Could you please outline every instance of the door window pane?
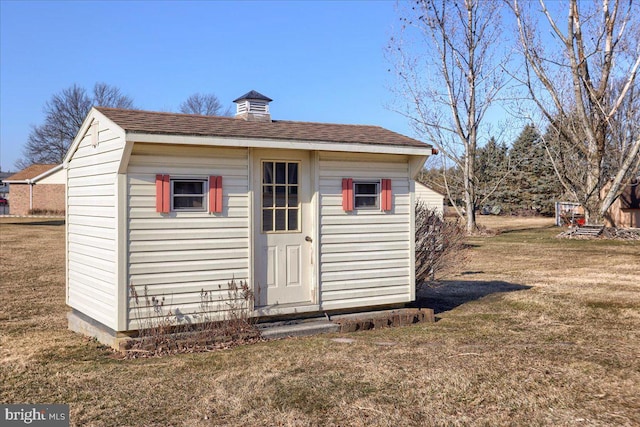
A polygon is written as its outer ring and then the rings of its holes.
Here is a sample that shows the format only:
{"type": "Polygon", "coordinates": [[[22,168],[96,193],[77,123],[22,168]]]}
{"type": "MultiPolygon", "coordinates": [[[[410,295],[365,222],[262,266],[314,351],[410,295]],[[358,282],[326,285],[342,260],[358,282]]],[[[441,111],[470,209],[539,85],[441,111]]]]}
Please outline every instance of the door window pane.
{"type": "Polygon", "coordinates": [[[291,231],[297,231],[298,229],[298,209],[289,209],[288,212],[288,230],[291,231]]]}
{"type": "Polygon", "coordinates": [[[282,185],[275,186],[275,196],[276,202],[275,206],[278,207],[285,207],[286,205],[286,186],[282,185]]]}
{"type": "Polygon", "coordinates": [[[266,162],[264,163],[263,164],[263,184],[269,184],[273,183],[273,163],[271,162],[266,162]]]}
{"type": "Polygon", "coordinates": [[[278,231],[285,231],[287,230],[286,215],[286,209],[279,209],[275,210],[275,230],[278,231]]]}
{"type": "Polygon", "coordinates": [[[282,163],[278,162],[276,164],[275,162],[276,176],[276,184],[286,184],[286,163],[282,163]]]}
{"type": "Polygon", "coordinates": [[[289,163],[288,166],[288,176],[287,183],[290,184],[298,184],[298,163],[289,163]]]}
{"type": "Polygon", "coordinates": [[[288,189],[288,201],[287,206],[290,207],[298,207],[298,190],[297,186],[290,186],[288,189]]]}
{"type": "Polygon", "coordinates": [[[263,188],[263,201],[262,206],[265,207],[272,207],[274,206],[273,195],[273,187],[271,186],[264,185],[263,188]]]}

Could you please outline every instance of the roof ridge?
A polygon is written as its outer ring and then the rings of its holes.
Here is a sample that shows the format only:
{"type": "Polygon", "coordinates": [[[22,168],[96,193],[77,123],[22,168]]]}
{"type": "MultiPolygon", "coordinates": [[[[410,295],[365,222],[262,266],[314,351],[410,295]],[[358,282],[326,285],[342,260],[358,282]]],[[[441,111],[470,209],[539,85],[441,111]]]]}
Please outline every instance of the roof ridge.
{"type": "Polygon", "coordinates": [[[378,125],[362,124],[343,123],[321,122],[304,121],[284,120],[272,120],[272,122],[288,123],[311,124],[322,124],[340,126],[364,127],[384,129],[388,131],[395,132],[388,129],[382,127],[378,125]]]}
{"type": "Polygon", "coordinates": [[[177,112],[156,111],[152,110],[147,110],[131,108],[126,108],[108,107],[96,106],[95,109],[99,111],[104,110],[113,111],[130,112],[151,113],[149,114],[168,115],[181,116],[194,117],[213,118],[228,119],[235,119],[234,117],[224,116],[218,116],[197,114],[177,112]]]}
{"type": "MultiPolygon", "coordinates": [[[[98,106],[100,107],[93,107],[99,111],[103,110],[127,112],[136,112],[163,115],[168,115],[192,117],[213,118],[217,119],[238,120],[242,122],[246,122],[246,120],[238,119],[234,117],[196,114],[189,113],[173,112],[159,111],[127,108],[107,107],[98,106]]],[[[318,121],[292,120],[283,120],[277,119],[270,122],[274,123],[285,123],[308,124],[316,124],[341,126],[364,127],[383,129],[400,134],[400,133],[382,127],[378,125],[345,123],[322,122],[318,121]]],[[[259,122],[262,124],[269,123],[269,122],[259,122]]]]}

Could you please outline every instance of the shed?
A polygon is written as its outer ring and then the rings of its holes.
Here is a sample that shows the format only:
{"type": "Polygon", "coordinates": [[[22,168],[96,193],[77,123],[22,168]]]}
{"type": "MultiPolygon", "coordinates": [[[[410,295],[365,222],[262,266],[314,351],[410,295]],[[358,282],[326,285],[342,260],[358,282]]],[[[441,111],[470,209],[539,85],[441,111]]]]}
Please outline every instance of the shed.
{"type": "Polygon", "coordinates": [[[100,341],[113,346],[119,333],[139,330],[154,313],[152,307],[134,311],[129,295],[130,286],[165,301],[165,308],[179,313],[184,322],[197,322],[201,315],[222,316],[226,308],[227,286],[231,280],[246,281],[255,291],[251,315],[258,316],[316,313],[410,302],[415,299],[414,274],[414,179],[432,151],[431,146],[380,127],[271,120],[268,98],[254,91],[236,99],[237,117],[216,117],[94,107],[86,118],[65,159],[67,171],[67,303],[71,308],[68,326],[73,330],[97,336],[100,341]],[[201,297],[203,291],[221,303],[203,308],[201,297]]]}
{"type": "Polygon", "coordinates": [[[442,216],[444,212],[444,195],[419,182],[415,182],[415,196],[416,200],[424,203],[426,207],[438,213],[442,216]]]}
{"type": "Polygon", "coordinates": [[[640,228],[640,179],[637,180],[626,186],[621,193],[612,204],[605,215],[605,225],[609,227],[634,228],[640,228]]]}
{"type": "Polygon", "coordinates": [[[61,164],[34,164],[5,179],[5,183],[9,184],[9,214],[14,215],[27,215],[36,213],[55,214],[63,214],[65,210],[65,195],[66,171],[61,164]]]}

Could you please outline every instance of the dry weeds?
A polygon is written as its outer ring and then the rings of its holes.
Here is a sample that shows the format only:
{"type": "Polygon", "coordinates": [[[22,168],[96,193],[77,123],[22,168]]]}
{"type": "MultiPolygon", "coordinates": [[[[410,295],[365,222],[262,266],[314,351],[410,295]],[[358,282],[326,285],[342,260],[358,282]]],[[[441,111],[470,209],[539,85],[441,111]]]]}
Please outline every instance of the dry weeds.
{"type": "Polygon", "coordinates": [[[158,359],[116,360],[108,349],[66,330],[64,295],[64,226],[11,224],[1,219],[0,398],[1,402],[70,403],[72,425],[210,426],[215,425],[366,426],[453,425],[640,425],[640,247],[639,242],[555,240],[558,231],[549,220],[491,218],[488,227],[501,230],[497,236],[471,238],[473,257],[465,272],[422,294],[423,300],[439,309],[437,324],[275,341],[210,353],[188,354],[158,359]],[[331,341],[338,335],[355,339],[352,344],[331,341]]]}

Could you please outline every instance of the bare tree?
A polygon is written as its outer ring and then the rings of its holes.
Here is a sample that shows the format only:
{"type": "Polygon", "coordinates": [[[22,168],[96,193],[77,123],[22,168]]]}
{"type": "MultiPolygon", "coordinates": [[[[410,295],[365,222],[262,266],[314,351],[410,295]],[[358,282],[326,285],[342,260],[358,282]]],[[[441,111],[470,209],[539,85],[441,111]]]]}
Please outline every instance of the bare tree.
{"type": "MultiPolygon", "coordinates": [[[[400,36],[392,38],[388,51],[395,71],[401,82],[400,94],[407,104],[406,113],[416,131],[435,145],[446,158],[463,171],[463,182],[467,232],[474,232],[476,228],[475,210],[477,206],[476,181],[476,151],[482,138],[488,138],[489,133],[484,122],[487,111],[495,102],[506,80],[501,70],[509,59],[501,47],[502,34],[501,17],[501,3],[493,0],[469,0],[459,1],[437,0],[417,0],[401,12],[402,28],[400,36]]],[[[451,169],[446,163],[442,165],[444,171],[451,169]]]]}
{"type": "Polygon", "coordinates": [[[627,180],[638,174],[640,165],[640,139],[638,135],[638,111],[632,108],[634,95],[638,91],[637,74],[640,63],[640,9],[632,0],[602,0],[588,5],[571,0],[566,3],[526,2],[510,0],[518,28],[519,41],[524,59],[524,71],[519,79],[556,136],[571,148],[573,152],[562,149],[548,151],[563,187],[583,205],[589,222],[600,221],[627,180]],[[560,10],[565,11],[566,29],[561,28],[560,10]],[[561,173],[572,168],[582,168],[579,174],[561,173]]]}
{"type": "Polygon", "coordinates": [[[23,168],[34,163],[61,163],[70,145],[92,106],[98,106],[122,108],[131,108],[133,103],[130,98],[122,94],[118,88],[102,83],[96,83],[91,94],[88,94],[85,88],[75,85],[63,90],[59,93],[53,95],[44,107],[45,117],[44,123],[38,126],[33,126],[23,151],[24,157],[16,162],[16,167],[23,168]]]}
{"type": "Polygon", "coordinates": [[[180,106],[180,113],[213,116],[227,116],[231,115],[231,111],[228,107],[226,111],[216,95],[212,94],[205,94],[195,93],[187,98],[180,106]]]}

